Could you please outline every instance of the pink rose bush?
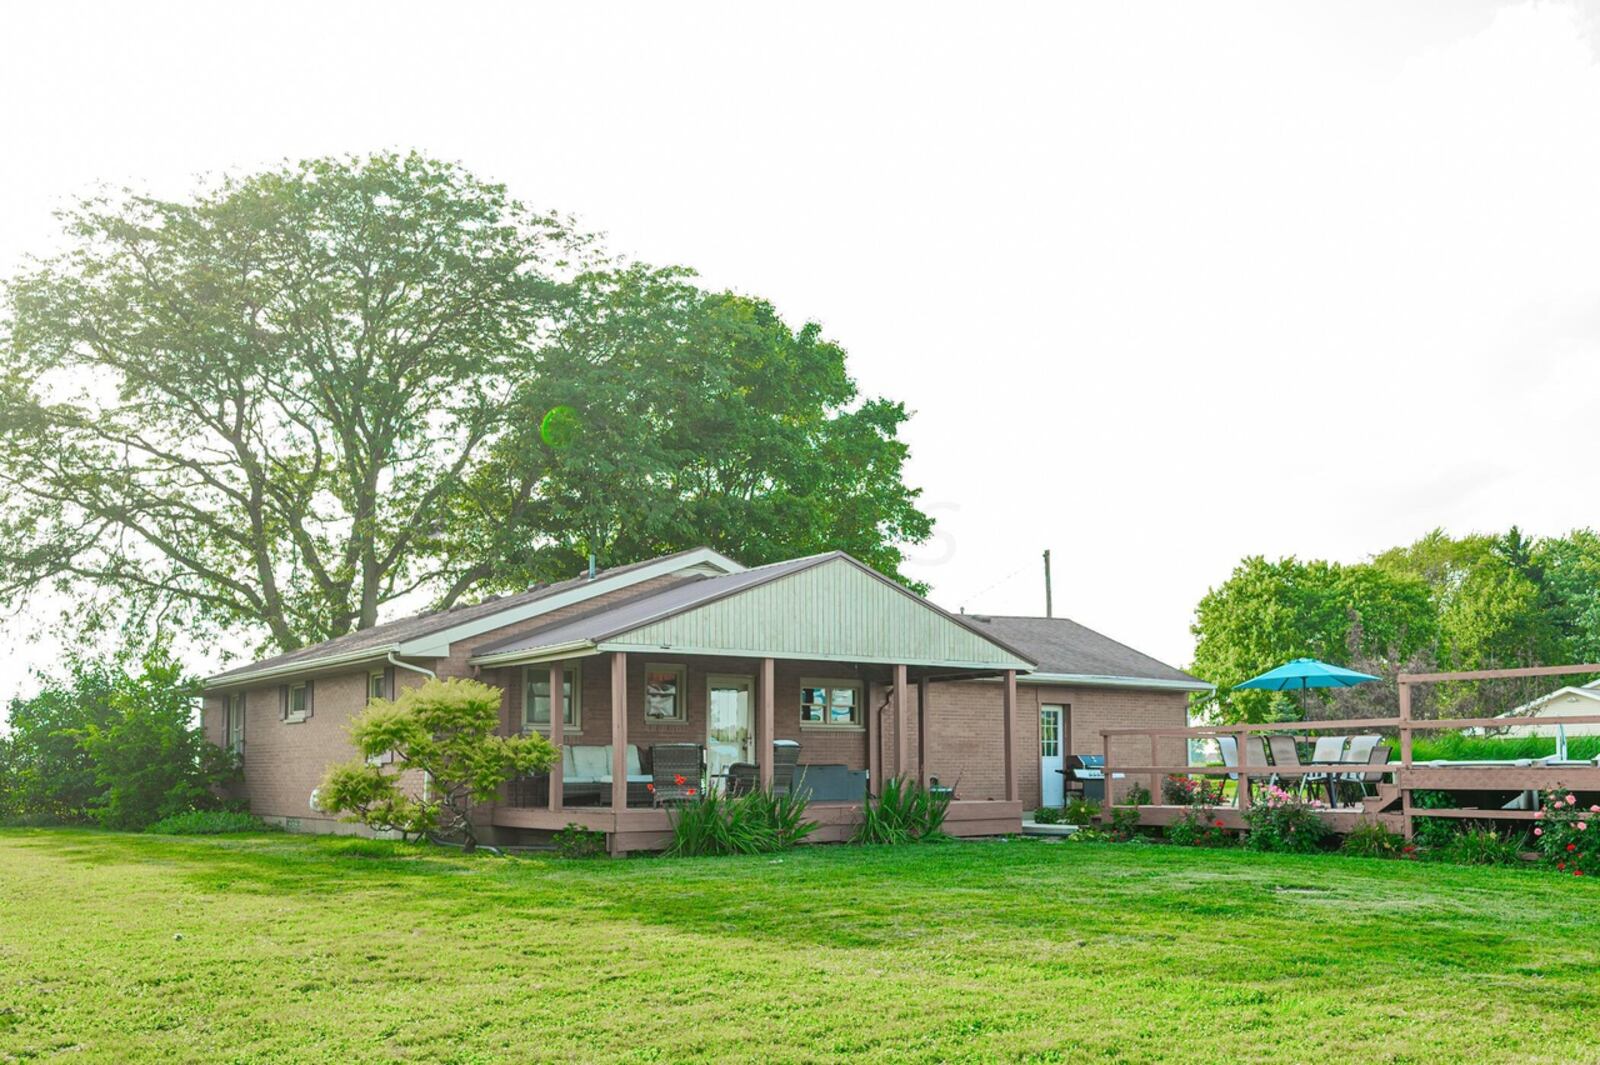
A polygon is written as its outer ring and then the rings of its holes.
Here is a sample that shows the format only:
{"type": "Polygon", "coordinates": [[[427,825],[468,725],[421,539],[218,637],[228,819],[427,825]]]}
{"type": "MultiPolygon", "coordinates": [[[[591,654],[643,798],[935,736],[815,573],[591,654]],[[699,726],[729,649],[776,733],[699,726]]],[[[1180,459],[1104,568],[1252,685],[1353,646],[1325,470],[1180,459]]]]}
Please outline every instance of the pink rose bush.
{"type": "Polygon", "coordinates": [[[1543,807],[1535,816],[1539,823],[1534,832],[1538,846],[1546,861],[1554,866],[1559,872],[1577,877],[1600,874],[1600,822],[1591,823],[1590,816],[1594,811],[1593,806],[1587,810],[1579,809],[1576,795],[1551,793],[1544,796],[1543,807]]]}

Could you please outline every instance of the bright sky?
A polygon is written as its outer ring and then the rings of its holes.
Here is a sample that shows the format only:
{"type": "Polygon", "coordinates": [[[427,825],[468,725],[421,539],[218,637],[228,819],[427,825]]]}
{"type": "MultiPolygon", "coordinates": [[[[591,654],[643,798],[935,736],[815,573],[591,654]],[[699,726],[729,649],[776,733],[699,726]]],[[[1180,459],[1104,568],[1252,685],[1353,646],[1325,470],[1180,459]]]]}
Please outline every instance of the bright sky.
{"type": "MultiPolygon", "coordinates": [[[[1192,607],[1246,553],[1357,559],[1441,525],[1455,532],[1520,526],[1543,535],[1597,522],[1594,434],[1600,379],[1600,17],[1573,4],[1385,3],[1362,4],[702,5],[103,4],[21,3],[0,7],[0,273],[53,241],[52,208],[103,180],[181,196],[201,173],[255,168],[283,158],[411,146],[462,162],[536,206],[571,211],[621,253],[697,267],[707,282],[769,297],[794,321],[815,317],[846,347],[863,388],[910,404],[911,482],[922,486],[940,530],[911,568],[942,604],[974,611],[1043,613],[1039,552],[1052,548],[1057,610],[1178,665],[1190,659],[1192,607]]],[[[52,650],[38,643],[0,670],[0,698],[52,650]]]]}

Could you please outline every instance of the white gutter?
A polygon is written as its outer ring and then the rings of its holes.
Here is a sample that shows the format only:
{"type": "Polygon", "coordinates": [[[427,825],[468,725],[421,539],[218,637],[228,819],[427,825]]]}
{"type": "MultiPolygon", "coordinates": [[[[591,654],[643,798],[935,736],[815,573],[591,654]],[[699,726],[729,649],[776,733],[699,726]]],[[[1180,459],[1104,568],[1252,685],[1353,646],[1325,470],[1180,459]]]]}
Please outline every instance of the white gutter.
{"type": "Polygon", "coordinates": [[[1048,673],[1038,672],[1018,677],[1018,682],[1031,684],[1134,688],[1150,690],[1166,690],[1200,692],[1216,690],[1214,685],[1201,681],[1186,681],[1118,676],[1048,673]]]}
{"type": "Polygon", "coordinates": [[[558,644],[498,652],[468,658],[469,665],[488,667],[523,664],[573,657],[580,657],[598,653],[595,644],[588,640],[576,640],[558,644]]]}
{"type": "Polygon", "coordinates": [[[374,660],[380,660],[398,651],[398,644],[389,644],[331,656],[310,658],[245,672],[211,676],[202,682],[202,687],[207,690],[234,686],[284,675],[321,670],[330,667],[374,660]]]}
{"type": "Polygon", "coordinates": [[[437,679],[437,674],[431,670],[404,662],[397,659],[394,651],[390,651],[385,658],[387,662],[396,667],[405,669],[420,673],[431,679],[437,679]]]}

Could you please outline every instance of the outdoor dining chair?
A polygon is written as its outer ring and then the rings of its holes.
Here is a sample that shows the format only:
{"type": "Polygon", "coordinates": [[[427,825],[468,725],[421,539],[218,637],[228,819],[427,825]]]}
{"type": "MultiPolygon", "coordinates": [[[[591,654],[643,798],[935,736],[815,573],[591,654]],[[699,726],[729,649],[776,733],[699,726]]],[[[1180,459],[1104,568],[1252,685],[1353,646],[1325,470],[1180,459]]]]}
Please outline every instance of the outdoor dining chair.
{"type": "MultiPolygon", "coordinates": [[[[1345,764],[1363,765],[1367,764],[1381,740],[1380,736],[1373,734],[1352,736],[1341,760],[1345,764]]],[[[1351,772],[1329,773],[1328,784],[1329,804],[1335,807],[1340,805],[1340,790],[1344,784],[1363,785],[1367,774],[1351,772]]]]}
{"type": "MultiPolygon", "coordinates": [[[[1301,764],[1296,743],[1293,736],[1285,734],[1272,734],[1267,737],[1267,745],[1274,767],[1300,768],[1301,764]]],[[[1286,778],[1275,772],[1269,778],[1269,783],[1290,790],[1301,790],[1303,783],[1301,775],[1295,774],[1286,778]],[[1287,785],[1281,782],[1287,780],[1287,785]]]]}
{"type": "MultiPolygon", "coordinates": [[[[1310,760],[1311,764],[1325,764],[1341,762],[1348,737],[1341,735],[1325,735],[1317,737],[1310,760]]],[[[1302,788],[1308,796],[1317,786],[1332,787],[1327,771],[1305,775],[1302,779],[1302,788]]]]}

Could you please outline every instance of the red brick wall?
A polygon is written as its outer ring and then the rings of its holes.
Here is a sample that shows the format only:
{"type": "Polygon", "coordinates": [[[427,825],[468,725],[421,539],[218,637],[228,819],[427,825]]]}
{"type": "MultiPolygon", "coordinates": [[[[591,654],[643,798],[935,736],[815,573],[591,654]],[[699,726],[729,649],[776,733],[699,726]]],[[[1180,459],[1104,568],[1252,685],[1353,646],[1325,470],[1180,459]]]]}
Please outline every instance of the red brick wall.
{"type": "MultiPolygon", "coordinates": [[[[1103,754],[1101,729],[1132,727],[1182,727],[1186,724],[1187,698],[1186,693],[1116,688],[1066,687],[1018,683],[1018,749],[1019,792],[1025,809],[1037,808],[1041,797],[1039,745],[1039,708],[1042,703],[1065,705],[1070,736],[1068,754],[1103,754]]],[[[960,799],[1003,799],[1005,794],[1001,685],[995,681],[940,682],[930,686],[928,770],[946,784],[958,783],[960,799]]],[[[1148,739],[1123,738],[1113,748],[1113,762],[1148,764],[1148,739]]],[[[1163,739],[1158,750],[1164,762],[1181,765],[1185,757],[1182,738],[1163,739]]],[[[1119,795],[1134,783],[1147,783],[1143,780],[1118,782],[1119,795]]]]}

